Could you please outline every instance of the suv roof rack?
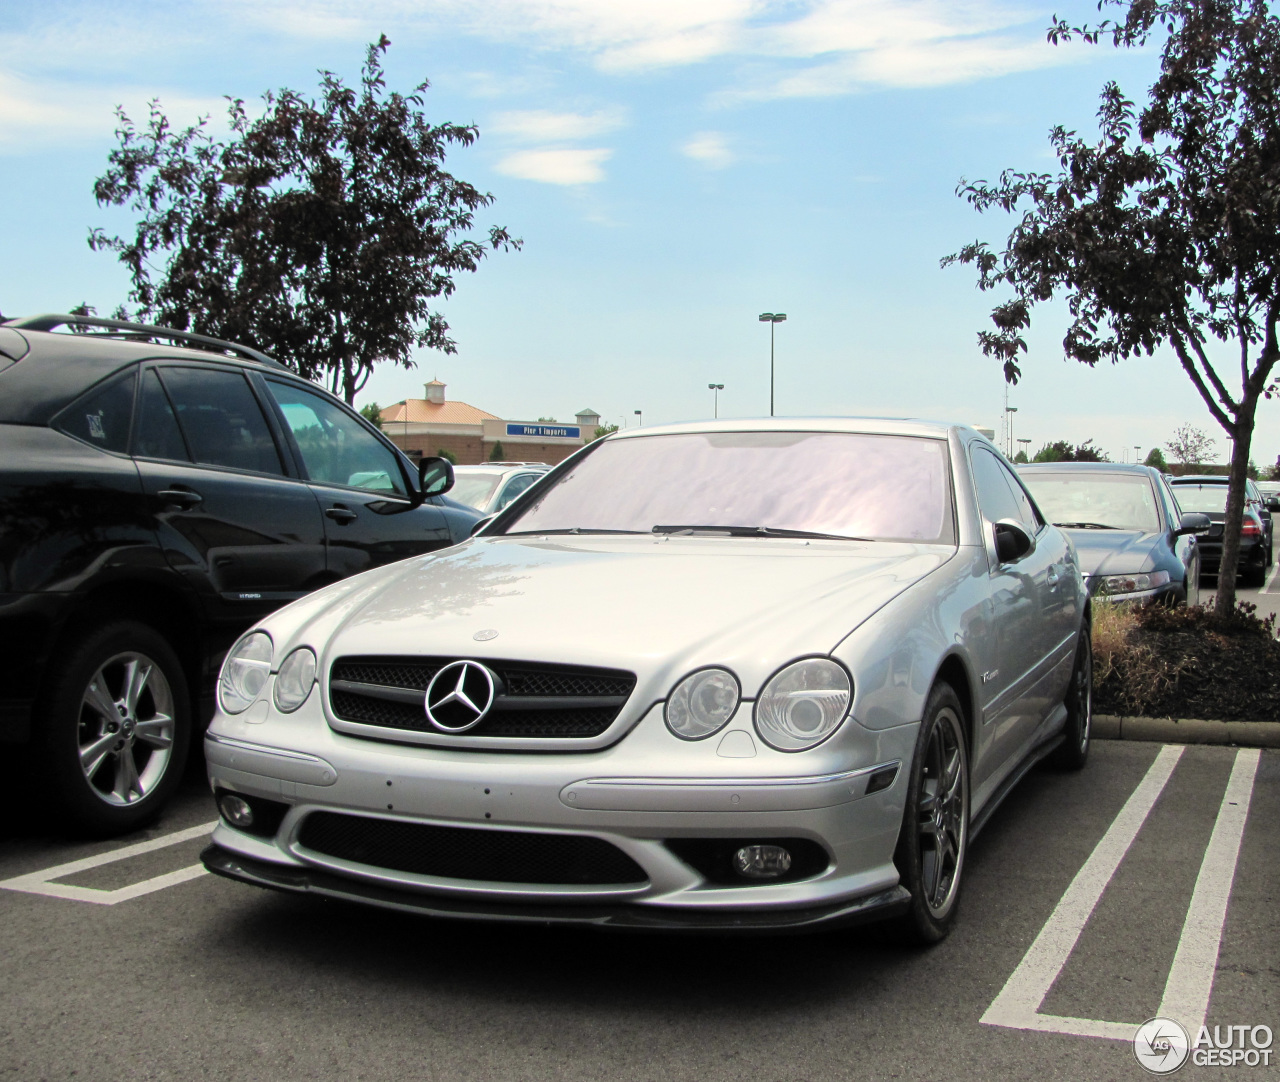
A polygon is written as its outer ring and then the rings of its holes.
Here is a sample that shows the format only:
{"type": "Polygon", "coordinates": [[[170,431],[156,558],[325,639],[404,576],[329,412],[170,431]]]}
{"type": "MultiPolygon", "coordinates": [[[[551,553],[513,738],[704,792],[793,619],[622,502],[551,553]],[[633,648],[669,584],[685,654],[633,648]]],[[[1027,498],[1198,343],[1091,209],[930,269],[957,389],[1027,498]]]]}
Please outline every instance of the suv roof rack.
{"type": "Polygon", "coordinates": [[[289,371],[288,367],[277,360],[251,347],[199,334],[156,325],[150,325],[100,317],[58,314],[43,314],[4,321],[4,325],[17,329],[40,331],[51,331],[60,326],[78,326],[98,328],[122,333],[108,336],[130,339],[147,340],[159,338],[216,352],[229,353],[275,368],[289,371]]]}

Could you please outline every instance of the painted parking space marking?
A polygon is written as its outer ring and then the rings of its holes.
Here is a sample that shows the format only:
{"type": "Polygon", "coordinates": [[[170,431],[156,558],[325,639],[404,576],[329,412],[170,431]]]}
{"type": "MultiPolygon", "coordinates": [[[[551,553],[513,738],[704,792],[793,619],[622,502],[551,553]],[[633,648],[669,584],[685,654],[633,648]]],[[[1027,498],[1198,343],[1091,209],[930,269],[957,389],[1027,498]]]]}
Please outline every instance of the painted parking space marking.
{"type": "MultiPolygon", "coordinates": [[[[1072,882],[1030,948],[980,1021],[987,1025],[1130,1042],[1141,1021],[1119,1022],[1041,1014],[1040,1006],[1071,955],[1087,923],[1182,756],[1183,746],[1165,746],[1072,882]]],[[[1238,750],[1199,873],[1162,998],[1159,1016],[1177,1019],[1193,1033],[1205,1022],[1227,909],[1261,753],[1259,749],[1238,750]]]]}
{"type": "Polygon", "coordinates": [[[204,824],[95,856],[83,858],[6,880],[0,881],[0,888],[9,890],[101,905],[113,905],[191,880],[207,873],[202,865],[193,865],[112,890],[106,890],[56,882],[60,879],[109,864],[135,857],[211,834],[217,821],[204,824]]]}
{"type": "Polygon", "coordinates": [[[1279,593],[1275,588],[1277,580],[1277,575],[1280,575],[1280,560],[1276,560],[1272,570],[1260,592],[1263,593],[1279,593]]]}

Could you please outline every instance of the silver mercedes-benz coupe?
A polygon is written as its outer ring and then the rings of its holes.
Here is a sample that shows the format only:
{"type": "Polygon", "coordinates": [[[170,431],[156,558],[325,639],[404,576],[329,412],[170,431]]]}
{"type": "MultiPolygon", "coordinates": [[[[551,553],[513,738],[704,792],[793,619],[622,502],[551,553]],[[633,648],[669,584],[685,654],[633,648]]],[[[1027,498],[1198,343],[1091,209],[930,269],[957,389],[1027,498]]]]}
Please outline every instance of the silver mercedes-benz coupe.
{"type": "MultiPolygon", "coordinates": [[[[909,420],[782,419],[677,425],[621,432],[590,445],[549,473],[464,544],[338,582],[278,611],[242,637],[226,659],[205,751],[221,818],[203,860],[210,871],[249,883],[440,916],[632,928],[732,931],[813,929],[891,916],[916,940],[940,940],[953,924],[969,843],[1003,796],[1041,758],[1078,769],[1089,749],[1092,663],[1088,597],[1070,541],[1043,518],[1017,476],[988,440],[969,427],[909,420]]],[[[443,491],[452,476],[441,462],[430,484],[443,491]]]]}

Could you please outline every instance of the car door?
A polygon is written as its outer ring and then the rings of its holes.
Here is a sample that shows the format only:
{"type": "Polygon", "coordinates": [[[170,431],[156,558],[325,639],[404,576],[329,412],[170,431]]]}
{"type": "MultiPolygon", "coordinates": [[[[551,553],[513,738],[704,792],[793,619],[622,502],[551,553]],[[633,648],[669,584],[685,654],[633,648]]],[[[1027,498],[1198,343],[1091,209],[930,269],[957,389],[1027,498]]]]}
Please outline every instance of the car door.
{"type": "Polygon", "coordinates": [[[198,592],[209,617],[216,622],[248,623],[309,590],[326,575],[324,525],[313,495],[301,479],[288,476],[261,404],[241,368],[159,363],[143,368],[132,451],[155,517],[157,533],[167,560],[198,592]]]}
{"type": "Polygon", "coordinates": [[[1183,566],[1186,585],[1186,604],[1198,606],[1200,599],[1199,585],[1200,559],[1197,536],[1193,534],[1178,535],[1177,531],[1180,527],[1182,513],[1174,492],[1161,477],[1156,485],[1167,522],[1169,542],[1175,556],[1183,566]]]}
{"type": "Polygon", "coordinates": [[[1037,546],[1020,560],[1004,563],[996,556],[995,523],[1004,518],[1019,521],[1034,538],[1038,528],[1025,522],[1028,513],[1036,523],[1035,508],[1017,481],[993,451],[977,441],[970,448],[970,462],[981,516],[989,566],[988,597],[993,642],[987,643],[988,654],[982,674],[983,722],[980,737],[982,770],[975,773],[975,789],[989,778],[1009,770],[1036,736],[1048,708],[1046,684],[1061,627],[1059,587],[1062,575],[1063,547],[1052,543],[1037,546]]]}
{"type": "Polygon", "coordinates": [[[444,512],[429,501],[414,508],[409,496],[408,478],[397,453],[366,426],[364,421],[326,396],[291,381],[265,377],[262,384],[276,406],[325,521],[329,572],[343,577],[449,545],[452,539],[444,512]]]}

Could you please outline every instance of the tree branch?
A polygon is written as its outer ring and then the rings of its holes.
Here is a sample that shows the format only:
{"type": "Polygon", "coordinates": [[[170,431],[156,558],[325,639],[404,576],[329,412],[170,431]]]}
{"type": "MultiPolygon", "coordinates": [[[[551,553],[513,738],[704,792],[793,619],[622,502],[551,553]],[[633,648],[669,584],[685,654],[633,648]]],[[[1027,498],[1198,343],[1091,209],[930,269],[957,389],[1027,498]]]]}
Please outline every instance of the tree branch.
{"type": "Polygon", "coordinates": [[[1210,412],[1223,428],[1230,433],[1234,431],[1234,421],[1225,413],[1215,400],[1209,388],[1205,383],[1198,370],[1195,361],[1187,351],[1185,342],[1180,334],[1172,333],[1170,338],[1181,363],[1205,402],[1210,412]]]}

